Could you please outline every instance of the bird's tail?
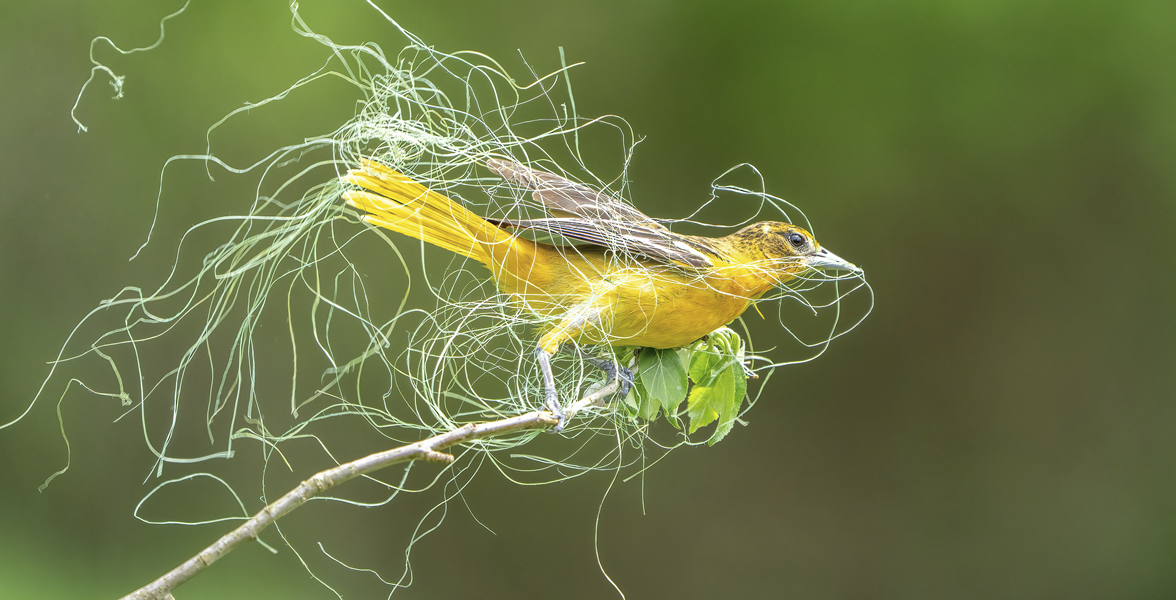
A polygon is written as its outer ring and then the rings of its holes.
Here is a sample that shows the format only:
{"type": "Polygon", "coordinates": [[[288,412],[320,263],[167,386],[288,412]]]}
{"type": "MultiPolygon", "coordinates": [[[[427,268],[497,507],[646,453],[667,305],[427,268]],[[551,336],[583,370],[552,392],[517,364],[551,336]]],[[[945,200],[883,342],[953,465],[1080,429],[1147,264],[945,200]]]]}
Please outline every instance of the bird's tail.
{"type": "Polygon", "coordinates": [[[368,223],[413,237],[478,261],[493,269],[514,243],[515,237],[443,195],[435,192],[408,177],[377,162],[364,159],[360,168],[349,171],[342,181],[359,186],[363,190],[349,190],[342,195],[350,205],[367,212],[363,219],[368,223]]]}

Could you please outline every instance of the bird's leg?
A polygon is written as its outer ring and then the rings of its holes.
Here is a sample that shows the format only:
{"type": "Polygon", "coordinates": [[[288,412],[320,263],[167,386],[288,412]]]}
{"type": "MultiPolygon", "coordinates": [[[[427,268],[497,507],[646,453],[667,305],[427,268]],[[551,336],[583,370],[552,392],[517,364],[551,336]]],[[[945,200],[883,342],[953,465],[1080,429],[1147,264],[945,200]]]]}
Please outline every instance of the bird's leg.
{"type": "Polygon", "coordinates": [[[560,403],[550,362],[551,354],[546,351],[542,345],[536,348],[536,355],[542,374],[544,380],[546,407],[558,418],[558,422],[552,430],[554,432],[559,432],[564,428],[566,421],[566,416],[560,403]]]}
{"type": "Polygon", "coordinates": [[[577,346],[576,351],[581,359],[585,362],[605,372],[606,376],[609,381],[618,380],[620,384],[615,396],[622,398],[626,397],[631,389],[635,381],[633,371],[610,360],[594,356],[585,352],[577,346]]]}
{"type": "Polygon", "coordinates": [[[536,356],[543,375],[546,404],[549,410],[558,417],[558,422],[551,432],[560,432],[566,424],[566,415],[560,403],[550,362],[551,357],[562,349],[566,343],[574,339],[589,324],[599,325],[600,321],[599,309],[595,308],[591,302],[585,302],[570,309],[559,324],[541,336],[536,351],[536,356]]]}

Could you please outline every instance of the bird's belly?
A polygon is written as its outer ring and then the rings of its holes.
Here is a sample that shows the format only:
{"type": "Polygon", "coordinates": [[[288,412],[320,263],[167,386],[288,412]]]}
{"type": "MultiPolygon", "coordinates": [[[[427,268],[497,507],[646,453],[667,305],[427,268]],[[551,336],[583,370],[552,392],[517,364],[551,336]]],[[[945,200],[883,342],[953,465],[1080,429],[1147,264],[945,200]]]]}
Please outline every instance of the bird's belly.
{"type": "Polygon", "coordinates": [[[692,274],[658,265],[618,266],[606,260],[602,249],[598,255],[586,253],[575,258],[558,255],[557,260],[544,255],[525,271],[513,268],[512,273],[524,272],[525,276],[508,278],[496,277],[502,290],[518,299],[523,310],[539,317],[544,323],[539,343],[541,348],[553,354],[565,340],[590,345],[598,344],[660,348],[676,348],[692,343],[737,318],[768,286],[752,288],[730,276],[717,273],[692,274]]]}
{"type": "Polygon", "coordinates": [[[599,330],[603,339],[581,340],[591,343],[606,343],[610,345],[661,348],[674,348],[692,343],[737,318],[749,306],[751,298],[716,286],[704,279],[686,282],[672,281],[654,281],[647,285],[633,285],[619,286],[616,293],[608,296],[608,303],[601,312],[602,317],[599,330]]]}

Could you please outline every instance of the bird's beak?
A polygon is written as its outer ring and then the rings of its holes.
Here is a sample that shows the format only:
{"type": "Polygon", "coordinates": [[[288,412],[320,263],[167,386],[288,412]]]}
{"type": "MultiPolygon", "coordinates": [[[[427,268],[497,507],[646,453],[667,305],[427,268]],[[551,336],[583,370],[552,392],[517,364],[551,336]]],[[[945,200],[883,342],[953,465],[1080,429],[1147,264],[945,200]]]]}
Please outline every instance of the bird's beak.
{"type": "Polygon", "coordinates": [[[841,258],[824,248],[812,255],[806,256],[807,266],[814,268],[850,271],[853,272],[861,272],[862,270],[855,265],[841,258]]]}

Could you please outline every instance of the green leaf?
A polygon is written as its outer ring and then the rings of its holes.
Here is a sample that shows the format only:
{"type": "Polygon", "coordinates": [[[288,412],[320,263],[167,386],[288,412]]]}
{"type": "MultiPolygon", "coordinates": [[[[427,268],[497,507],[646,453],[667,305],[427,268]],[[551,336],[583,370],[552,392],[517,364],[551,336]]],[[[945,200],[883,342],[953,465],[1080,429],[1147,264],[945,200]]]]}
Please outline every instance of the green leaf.
{"type": "Polygon", "coordinates": [[[652,420],[657,418],[660,404],[651,396],[639,377],[637,381],[633,385],[631,393],[637,398],[637,416],[645,420],[652,420]]]}
{"type": "Polygon", "coordinates": [[[714,408],[716,394],[713,388],[696,384],[691,390],[688,399],[688,414],[690,421],[688,432],[692,434],[700,428],[712,422],[719,417],[718,412],[714,408]]]}
{"type": "Polygon", "coordinates": [[[747,383],[747,378],[740,361],[733,361],[724,373],[733,383],[732,394],[718,411],[721,417],[714,433],[708,441],[708,445],[712,446],[722,440],[733,428],[746,393],[747,383]]]}
{"type": "MultiPolygon", "coordinates": [[[[666,414],[672,414],[686,397],[688,383],[686,368],[677,350],[644,349],[639,356],[639,365],[638,380],[650,398],[666,410],[666,414]]],[[[657,416],[655,407],[653,416],[657,416]]]]}
{"type": "Polygon", "coordinates": [[[727,327],[723,327],[713,332],[709,336],[710,345],[716,349],[718,353],[732,356],[742,353],[742,340],[736,332],[727,327]]]}
{"type": "Polygon", "coordinates": [[[723,436],[730,430],[729,423],[733,423],[732,412],[732,406],[736,404],[736,394],[737,388],[733,374],[730,369],[722,369],[712,381],[709,386],[696,385],[690,396],[688,405],[691,419],[690,433],[721,418],[718,428],[722,429],[726,426],[723,436]]]}
{"type": "Polygon", "coordinates": [[[723,361],[719,354],[706,343],[695,350],[690,358],[689,377],[697,385],[706,385],[716,374],[711,371],[723,361]]]}
{"type": "Polygon", "coordinates": [[[741,338],[734,331],[724,328],[711,333],[706,342],[696,345],[690,359],[689,377],[695,383],[688,399],[688,412],[691,421],[689,430],[690,434],[717,420],[716,430],[708,441],[708,445],[713,445],[725,437],[733,428],[745,395],[747,383],[743,367],[744,349],[741,338]]]}

